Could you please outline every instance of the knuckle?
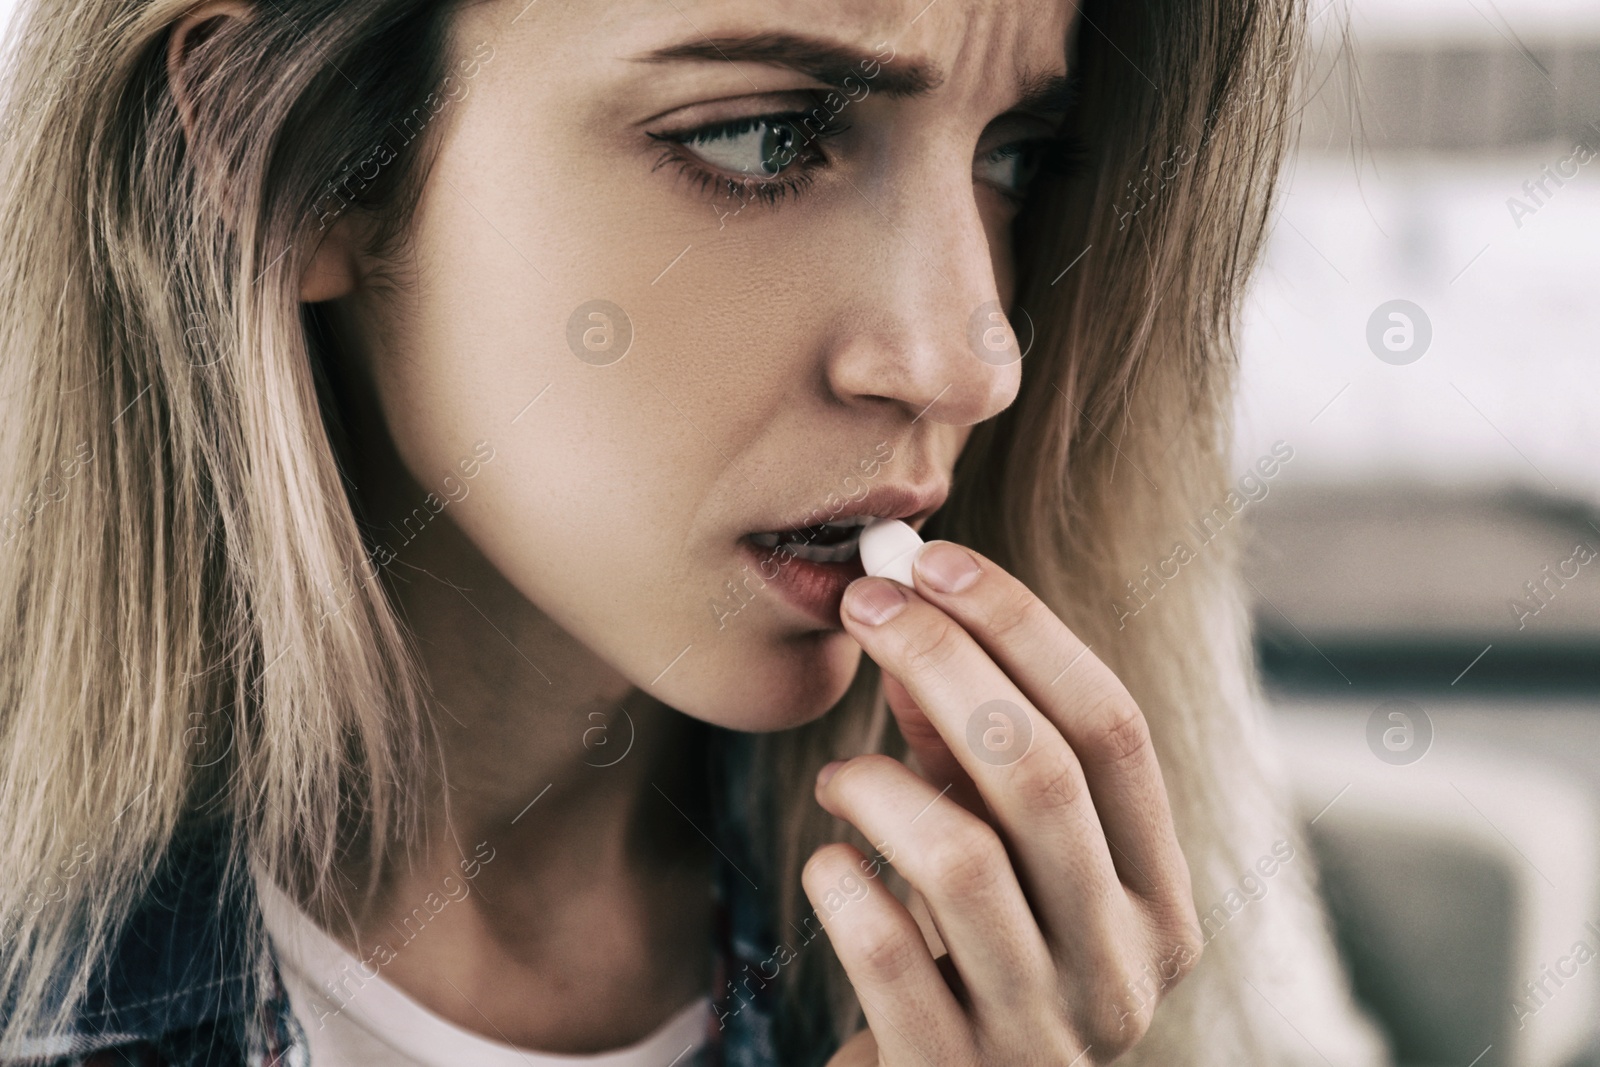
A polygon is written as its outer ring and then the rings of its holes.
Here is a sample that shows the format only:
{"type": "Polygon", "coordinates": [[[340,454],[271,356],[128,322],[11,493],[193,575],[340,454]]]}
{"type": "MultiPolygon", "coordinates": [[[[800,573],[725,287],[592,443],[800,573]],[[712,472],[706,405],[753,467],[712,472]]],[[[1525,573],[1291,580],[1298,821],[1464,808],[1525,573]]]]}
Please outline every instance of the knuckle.
{"type": "Polygon", "coordinates": [[[1161,979],[1167,983],[1176,983],[1193,971],[1198,964],[1205,950],[1205,939],[1197,919],[1191,909],[1188,917],[1174,930],[1168,933],[1165,943],[1169,948],[1159,965],[1161,979]]]}
{"type": "Polygon", "coordinates": [[[1024,589],[1009,589],[998,595],[985,614],[984,623],[990,633],[999,640],[1008,641],[1026,632],[1034,620],[1034,609],[1039,603],[1032,593],[1024,589]]]}
{"type": "Polygon", "coordinates": [[[1157,998],[1148,981],[1140,982],[1145,976],[1120,967],[1112,969],[1119,979],[1114,995],[1081,999],[1067,1013],[1069,1026],[1082,1043],[1106,1053],[1106,1062],[1129,1050],[1145,1036],[1152,1021],[1157,998]]]}
{"type": "Polygon", "coordinates": [[[910,658],[913,665],[925,664],[939,670],[955,661],[962,653],[965,634],[952,620],[941,614],[932,620],[917,634],[917,639],[912,646],[914,650],[910,658]]]}
{"type": "Polygon", "coordinates": [[[1191,955],[1197,959],[1207,939],[1192,894],[1189,871],[1186,864],[1180,863],[1174,867],[1170,878],[1163,891],[1145,902],[1147,927],[1160,944],[1173,947],[1171,954],[1191,955]]]}
{"type": "Polygon", "coordinates": [[[930,848],[927,862],[931,877],[937,885],[939,894],[947,898],[965,898],[979,895],[994,883],[1008,861],[1003,846],[994,832],[986,827],[972,827],[940,836],[930,848]]]}
{"type": "Polygon", "coordinates": [[[1193,972],[1204,954],[1204,941],[1198,938],[1193,938],[1180,943],[1175,951],[1174,968],[1172,982],[1179,982],[1193,972]]]}
{"type": "Polygon", "coordinates": [[[1028,750],[1014,767],[1011,787],[1023,805],[1032,811],[1053,812],[1079,805],[1087,788],[1077,761],[1063,746],[1036,745],[1028,750]]]}
{"type": "Polygon", "coordinates": [[[1114,1057],[1126,1052],[1139,1043],[1148,1032],[1153,1021],[1154,1003],[1149,1001],[1131,1001],[1111,1001],[1108,1010],[1098,1011],[1095,1019],[1091,1021],[1088,1043],[1097,1048],[1105,1049],[1114,1057]]]}
{"type": "Polygon", "coordinates": [[[918,953],[928,951],[924,942],[910,937],[907,932],[885,924],[873,924],[858,935],[855,953],[863,978],[871,983],[890,984],[909,974],[918,962],[918,953]]]}
{"type": "Polygon", "coordinates": [[[1115,995],[1078,1005],[1073,1028],[1085,1042],[1119,1055],[1127,1051],[1142,1040],[1152,1027],[1158,1005],[1172,989],[1196,964],[1202,947],[1197,935],[1184,932],[1174,936],[1159,953],[1142,954],[1137,966],[1132,958],[1107,959],[1107,966],[1117,982],[1115,995]]]}
{"type": "Polygon", "coordinates": [[[1151,749],[1152,741],[1147,720],[1132,699],[1114,691],[1100,701],[1094,715],[1095,725],[1088,739],[1087,749],[1096,754],[1098,760],[1108,765],[1124,765],[1142,758],[1151,749]]]}

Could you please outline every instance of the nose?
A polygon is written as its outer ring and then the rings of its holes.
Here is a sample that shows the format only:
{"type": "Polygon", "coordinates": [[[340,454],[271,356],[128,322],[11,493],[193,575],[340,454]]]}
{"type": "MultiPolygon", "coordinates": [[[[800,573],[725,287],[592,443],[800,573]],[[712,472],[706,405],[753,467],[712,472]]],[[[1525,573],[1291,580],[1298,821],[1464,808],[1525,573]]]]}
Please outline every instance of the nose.
{"type": "Polygon", "coordinates": [[[859,213],[835,251],[848,267],[835,276],[847,297],[828,334],[826,372],[831,391],[843,402],[857,405],[892,403],[903,406],[913,417],[956,426],[970,426],[1002,411],[1015,399],[1020,382],[1022,354],[1004,313],[1011,293],[1010,242],[999,228],[1010,223],[986,223],[973,184],[970,156],[964,166],[952,166],[947,152],[936,173],[932,161],[891,181],[860,185],[859,213]]]}

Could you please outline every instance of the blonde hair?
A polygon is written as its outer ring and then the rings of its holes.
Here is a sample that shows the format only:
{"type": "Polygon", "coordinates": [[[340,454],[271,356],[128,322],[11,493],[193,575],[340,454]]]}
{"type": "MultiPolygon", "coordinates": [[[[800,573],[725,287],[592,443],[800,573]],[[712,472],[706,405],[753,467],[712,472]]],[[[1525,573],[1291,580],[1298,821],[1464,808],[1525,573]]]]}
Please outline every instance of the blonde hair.
{"type": "MultiPolygon", "coordinates": [[[[187,139],[164,69],[167,32],[189,0],[24,0],[7,39],[0,186],[0,387],[4,395],[0,591],[10,622],[0,633],[0,1002],[9,1005],[5,1036],[63,1021],[178,835],[195,826],[224,830],[236,880],[252,858],[286,884],[322,884],[340,857],[366,856],[371,873],[419,833],[418,784],[435,769],[419,663],[379,580],[339,473],[344,433],[318,314],[298,302],[298,280],[332,193],[381,213],[378,247],[401,241],[441,126],[414,86],[439,86],[453,55],[448,4],[429,0],[304,0],[264,5],[201,40],[191,61],[212,119],[187,139]],[[395,123],[424,136],[383,167],[361,166],[395,123]],[[329,589],[351,590],[341,609],[316,629],[329,589]],[[47,980],[68,964],[73,980],[58,1001],[47,980]]],[[[954,495],[929,532],[973,545],[1019,575],[1121,676],[1149,719],[1202,910],[1280,838],[1300,841],[1269,765],[1230,528],[1125,627],[1113,625],[1124,583],[1170,552],[1174,531],[1226,493],[1234,318],[1288,132],[1286,105],[1304,18],[1297,0],[1170,0],[1147,7],[1092,0],[1074,53],[1083,94],[1078,123],[1094,163],[1084,179],[1047,183],[1019,229],[1020,298],[1037,328],[1016,404],[976,430],[957,468],[954,495]]],[[[1376,1062],[1375,1046],[1353,1013],[1303,863],[1286,870],[1270,903],[1214,941],[1128,1062],[1290,1063],[1306,1050],[1245,987],[1252,975],[1292,1002],[1275,1004],[1336,1063],[1376,1062]]],[[[819,844],[854,834],[813,808],[810,783],[821,761],[870,749],[903,752],[869,660],[833,712],[803,729],[755,738],[767,854],[783,888],[773,916],[781,922],[805,914],[798,869],[819,844]]],[[[805,953],[786,974],[779,1031],[786,1056],[825,1048],[861,1021],[832,951],[805,953]]]]}

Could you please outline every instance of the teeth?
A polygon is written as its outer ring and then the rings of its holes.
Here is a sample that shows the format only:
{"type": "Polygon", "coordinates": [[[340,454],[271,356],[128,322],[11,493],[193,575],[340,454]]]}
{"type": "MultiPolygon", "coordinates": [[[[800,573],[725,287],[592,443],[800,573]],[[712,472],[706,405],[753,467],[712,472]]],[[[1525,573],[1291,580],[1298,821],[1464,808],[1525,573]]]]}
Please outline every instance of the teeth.
{"type": "MultiPolygon", "coordinates": [[[[816,545],[800,540],[791,540],[789,532],[764,532],[750,534],[750,541],[763,548],[776,548],[781,544],[799,558],[815,562],[844,562],[856,558],[858,553],[859,533],[845,541],[830,545],[816,545]]],[[[814,525],[843,529],[858,529],[873,520],[872,516],[859,515],[814,525]]]]}
{"type": "Polygon", "coordinates": [[[852,540],[835,545],[819,546],[787,541],[784,545],[799,558],[815,562],[844,562],[856,557],[858,548],[858,540],[852,540]]]}

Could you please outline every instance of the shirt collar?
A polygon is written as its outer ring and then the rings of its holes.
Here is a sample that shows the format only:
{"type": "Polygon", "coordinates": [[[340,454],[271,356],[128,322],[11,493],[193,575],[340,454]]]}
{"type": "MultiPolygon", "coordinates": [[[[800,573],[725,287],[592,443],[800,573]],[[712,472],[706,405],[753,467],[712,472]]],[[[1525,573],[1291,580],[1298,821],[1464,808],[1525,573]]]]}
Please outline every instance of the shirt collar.
{"type": "MultiPolygon", "coordinates": [[[[280,991],[271,950],[262,938],[259,955],[251,950],[251,921],[256,904],[247,876],[228,878],[228,835],[211,831],[186,834],[175,842],[121,934],[114,949],[64,1033],[27,1035],[4,1054],[24,1059],[81,1055],[133,1042],[159,1042],[173,1033],[231,1026],[241,1043],[263,986],[280,991]]],[[[759,884],[766,883],[751,835],[750,784],[753,739],[741,733],[710,726],[709,769],[713,783],[713,833],[720,842],[717,892],[729,915],[728,946],[740,964],[758,964],[776,944],[759,884]]],[[[776,1007],[768,985],[749,1003],[733,992],[733,981],[711,993],[726,1024],[727,1063],[776,1063],[772,1029],[776,1007]]],[[[55,977],[58,998],[71,969],[68,965],[55,977]]],[[[279,1014],[287,1018],[286,1000],[279,1014]]]]}
{"type": "MultiPolygon", "coordinates": [[[[193,832],[178,838],[164,857],[151,884],[120,933],[104,967],[95,972],[86,996],[61,1032],[29,1034],[15,1040],[6,1055],[80,1055],[136,1041],[154,1041],[171,1032],[211,1025],[249,1011],[257,973],[248,950],[248,902],[226,877],[227,838],[214,832],[193,832]]],[[[59,1004],[78,958],[70,958],[53,978],[53,1003],[59,1004]]]]}

